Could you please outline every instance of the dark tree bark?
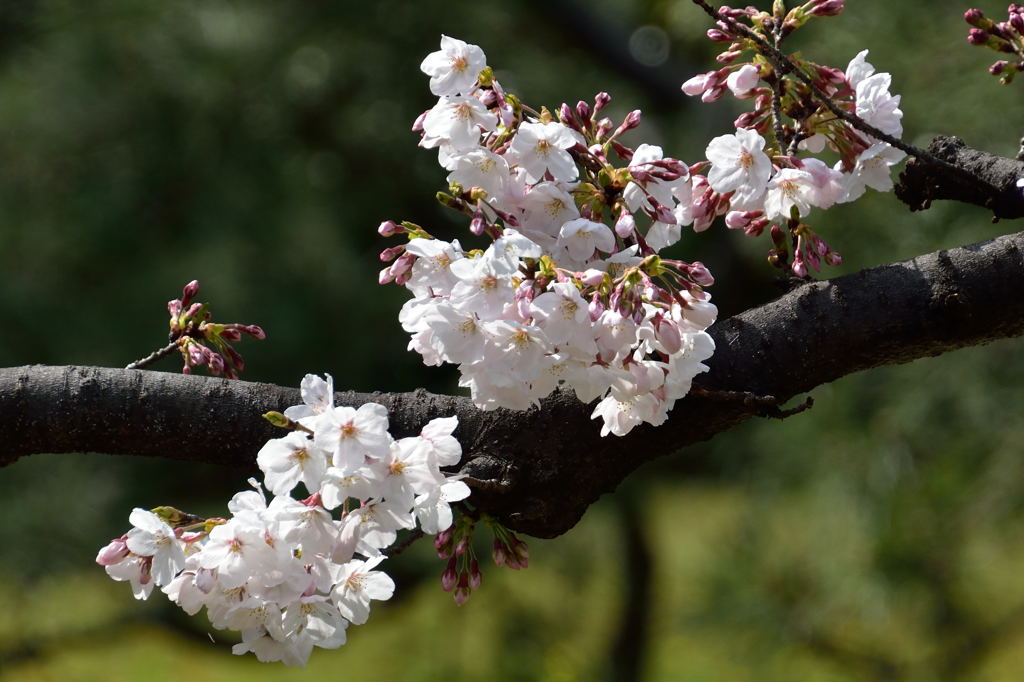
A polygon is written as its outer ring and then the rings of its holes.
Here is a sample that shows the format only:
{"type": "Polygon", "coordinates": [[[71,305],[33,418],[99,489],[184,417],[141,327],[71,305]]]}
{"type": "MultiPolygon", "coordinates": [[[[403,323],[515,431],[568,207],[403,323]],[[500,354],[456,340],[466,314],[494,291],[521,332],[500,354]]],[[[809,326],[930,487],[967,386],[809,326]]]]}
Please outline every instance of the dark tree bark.
{"type": "MultiPolygon", "coordinates": [[[[397,394],[338,393],[335,404],[383,403],[389,411],[394,434],[415,434],[429,418],[454,414],[461,420],[456,434],[465,449],[461,470],[474,479],[473,503],[498,516],[512,528],[539,537],[554,537],[570,529],[600,495],[611,490],[640,464],[712,437],[765,410],[763,401],[722,399],[724,390],[786,400],[845,375],[876,366],[901,363],[1024,333],[1024,232],[977,244],[943,251],[830,280],[803,284],[778,300],[716,323],[710,330],[718,348],[697,382],[706,393],[679,401],[664,426],[640,426],[625,438],[601,437],[590,408],[569,395],[558,392],[526,412],[476,410],[467,398],[433,395],[421,390],[397,394]]],[[[32,453],[90,451],[215,462],[255,469],[255,453],[266,440],[282,435],[259,416],[300,402],[297,389],[255,383],[145,371],[86,367],[27,366],[0,370],[0,466],[32,453]]]]}
{"type": "Polygon", "coordinates": [[[984,207],[992,211],[994,218],[1012,219],[1024,217],[1024,184],[1017,184],[1024,179],[1024,160],[1004,158],[970,148],[960,138],[939,136],[932,141],[927,151],[966,173],[954,173],[939,166],[923,163],[916,159],[908,161],[896,189],[896,196],[913,210],[925,210],[936,200],[953,200],[984,207]]]}

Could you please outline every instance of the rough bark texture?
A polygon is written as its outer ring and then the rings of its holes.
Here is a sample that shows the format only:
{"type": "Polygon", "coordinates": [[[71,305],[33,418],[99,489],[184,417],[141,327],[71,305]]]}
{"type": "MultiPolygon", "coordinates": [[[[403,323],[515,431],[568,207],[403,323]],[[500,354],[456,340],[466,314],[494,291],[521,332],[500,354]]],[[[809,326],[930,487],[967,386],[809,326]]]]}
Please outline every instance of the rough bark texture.
{"type": "MultiPolygon", "coordinates": [[[[973,245],[939,252],[831,280],[804,284],[777,300],[715,324],[710,330],[717,345],[710,372],[697,378],[701,387],[713,391],[744,391],[785,400],[850,373],[1024,334],[1024,232],[973,245]]],[[[678,403],[664,426],[636,428],[627,438],[601,437],[589,409],[570,395],[554,394],[538,408],[523,412],[476,410],[467,398],[433,395],[421,390],[402,394],[338,393],[337,404],[355,405],[374,400],[388,407],[394,434],[414,434],[429,418],[454,414],[461,420],[457,435],[464,447],[462,471],[476,479],[473,502],[504,519],[510,527],[538,537],[553,537],[570,529],[592,503],[645,461],[673,452],[735,426],[758,412],[758,406],[691,395],[678,403]]],[[[299,402],[298,390],[273,385],[144,371],[85,367],[25,366],[0,371],[0,466],[32,453],[92,451],[206,461],[254,468],[254,454],[267,439],[282,435],[259,416],[299,402]]]]}
{"type": "Polygon", "coordinates": [[[908,161],[896,187],[896,196],[913,210],[926,210],[934,200],[953,200],[981,206],[991,210],[995,218],[1011,219],[1024,217],[1024,186],[1016,185],[1024,176],[1024,161],[1000,157],[968,147],[963,141],[955,137],[938,136],[928,147],[929,152],[967,173],[961,174],[913,159],[908,161]]]}

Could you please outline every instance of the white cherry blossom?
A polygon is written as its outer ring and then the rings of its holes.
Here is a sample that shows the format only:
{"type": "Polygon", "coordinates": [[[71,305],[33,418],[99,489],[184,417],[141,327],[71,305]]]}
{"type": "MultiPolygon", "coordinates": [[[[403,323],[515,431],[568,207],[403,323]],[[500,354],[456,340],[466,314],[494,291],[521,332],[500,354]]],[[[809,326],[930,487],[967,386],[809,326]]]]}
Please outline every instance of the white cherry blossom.
{"type": "Polygon", "coordinates": [[[479,72],[486,67],[486,57],[481,48],[447,36],[442,36],[440,44],[441,49],[428,55],[421,63],[420,69],[430,77],[430,91],[437,96],[463,94],[468,93],[476,83],[479,72]]]}
{"type": "Polygon", "coordinates": [[[520,125],[509,152],[526,171],[526,180],[532,183],[541,181],[548,172],[556,180],[570,182],[578,178],[578,171],[574,162],[567,150],[585,141],[577,133],[561,123],[536,123],[528,122],[520,125]]]}
{"type": "Polygon", "coordinates": [[[708,183],[715,192],[721,193],[734,192],[731,204],[734,210],[754,210],[766,191],[766,186],[772,172],[771,161],[764,152],[765,139],[754,130],[740,128],[733,134],[716,137],[707,146],[706,155],[712,166],[707,176],[708,183]]]}

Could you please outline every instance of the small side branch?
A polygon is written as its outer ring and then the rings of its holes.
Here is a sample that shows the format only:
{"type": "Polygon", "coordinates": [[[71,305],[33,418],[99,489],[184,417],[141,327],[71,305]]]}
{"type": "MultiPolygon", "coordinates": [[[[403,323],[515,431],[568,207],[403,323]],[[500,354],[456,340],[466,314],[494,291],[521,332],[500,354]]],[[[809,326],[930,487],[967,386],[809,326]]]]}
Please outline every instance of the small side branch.
{"type": "Polygon", "coordinates": [[[963,183],[972,183],[979,186],[979,190],[990,192],[995,190],[984,179],[973,174],[968,170],[955,165],[942,158],[892,136],[871,125],[858,116],[847,111],[835,103],[831,97],[819,88],[809,76],[773,45],[746,26],[731,17],[722,14],[703,0],[691,0],[715,20],[724,22],[733,31],[754,43],[760,52],[769,62],[778,74],[791,74],[809,88],[814,95],[831,113],[857,130],[876,139],[887,143],[913,157],[944,170],[948,174],[959,177],[963,183]]]}
{"type": "Polygon", "coordinates": [[[163,348],[157,350],[145,357],[129,364],[125,369],[142,369],[171,354],[178,348],[178,343],[176,339],[163,348]]]}
{"type": "Polygon", "coordinates": [[[810,409],[813,405],[813,398],[808,396],[803,403],[793,408],[780,409],[780,401],[773,395],[758,395],[751,392],[723,390],[710,390],[695,386],[690,391],[694,396],[703,398],[713,401],[736,403],[753,409],[752,411],[759,416],[768,418],[785,419],[810,409]]]}

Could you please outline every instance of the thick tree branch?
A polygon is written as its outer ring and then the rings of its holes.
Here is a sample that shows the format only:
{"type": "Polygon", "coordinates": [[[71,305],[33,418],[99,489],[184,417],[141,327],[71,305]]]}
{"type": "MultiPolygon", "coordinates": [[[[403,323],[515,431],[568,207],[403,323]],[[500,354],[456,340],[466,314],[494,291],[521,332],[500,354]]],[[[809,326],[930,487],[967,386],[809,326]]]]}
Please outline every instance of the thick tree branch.
{"type": "Polygon", "coordinates": [[[965,180],[961,173],[952,173],[943,167],[921,162],[915,159],[908,161],[896,187],[896,196],[913,210],[925,210],[936,200],[954,200],[984,207],[992,211],[994,217],[1011,219],[1024,217],[1024,187],[1017,184],[1024,176],[1024,161],[1001,157],[970,148],[960,138],[940,136],[933,140],[927,149],[931,154],[983,180],[983,184],[965,180]],[[985,185],[991,186],[991,191],[985,190],[985,185]]]}
{"type": "MultiPolygon", "coordinates": [[[[709,373],[698,378],[706,391],[741,391],[785,400],[850,373],[1024,334],[1024,232],[973,245],[934,253],[831,280],[804,284],[777,300],[715,324],[710,330],[718,346],[709,373]]],[[[590,410],[570,395],[554,394],[534,410],[479,412],[466,398],[433,395],[421,390],[397,394],[338,393],[337,404],[357,405],[373,399],[389,408],[393,433],[413,434],[431,417],[454,414],[461,420],[456,434],[464,446],[463,471],[477,482],[473,502],[504,519],[513,528],[536,536],[553,537],[571,528],[602,493],[610,491],[640,464],[727,430],[761,410],[760,406],[691,395],[677,404],[668,422],[660,427],[639,427],[625,438],[601,437],[590,410]]],[[[0,466],[32,453],[93,451],[208,461],[255,469],[254,454],[267,439],[282,435],[259,416],[299,402],[298,390],[271,385],[146,371],[84,367],[29,366],[0,370],[0,466]]]]}

